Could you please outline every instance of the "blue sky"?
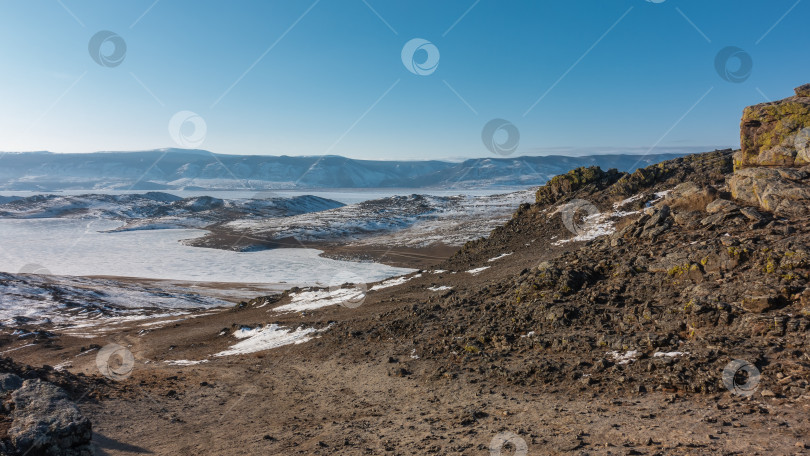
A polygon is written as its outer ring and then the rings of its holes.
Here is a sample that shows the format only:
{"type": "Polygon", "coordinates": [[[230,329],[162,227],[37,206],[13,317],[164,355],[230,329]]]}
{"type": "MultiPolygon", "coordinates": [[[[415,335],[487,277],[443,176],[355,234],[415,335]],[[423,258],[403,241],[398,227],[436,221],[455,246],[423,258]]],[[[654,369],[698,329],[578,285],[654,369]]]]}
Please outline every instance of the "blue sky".
{"type": "MultiPolygon", "coordinates": [[[[154,0],[118,2],[83,0],[0,0],[0,101],[0,150],[74,152],[148,149],[185,146],[232,154],[305,155],[335,154],[364,159],[414,159],[494,156],[482,142],[482,129],[491,119],[505,119],[520,130],[520,143],[515,155],[617,152],[644,153],[738,145],[739,120],[743,106],[792,95],[792,88],[810,81],[809,29],[810,0],[666,0],[659,3],[643,0],[433,0],[308,0],[264,1],[154,0]],[[421,75],[409,71],[402,59],[403,46],[415,37],[430,42],[439,52],[438,66],[421,75]],[[99,31],[111,31],[127,44],[125,56],[118,66],[102,60],[116,48],[109,39],[92,58],[88,44],[99,31]],[[734,45],[754,64],[748,72],[736,57],[728,60],[726,80],[716,70],[717,53],[734,45]],[[170,121],[179,111],[197,114],[197,136],[188,114],[180,114],[170,133],[170,121]]],[[[418,65],[428,56],[424,48],[413,56],[418,65]]],[[[495,143],[508,139],[502,130],[495,143]]]]}

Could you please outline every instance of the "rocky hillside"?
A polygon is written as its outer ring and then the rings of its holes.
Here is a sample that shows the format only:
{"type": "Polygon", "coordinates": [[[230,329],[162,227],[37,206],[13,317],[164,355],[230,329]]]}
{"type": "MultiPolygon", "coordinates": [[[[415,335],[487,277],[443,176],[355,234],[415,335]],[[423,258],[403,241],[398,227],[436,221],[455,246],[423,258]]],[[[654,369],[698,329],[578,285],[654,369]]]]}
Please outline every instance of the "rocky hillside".
{"type": "MultiPolygon", "coordinates": [[[[486,239],[470,243],[439,268],[451,271],[485,270],[473,284],[430,299],[426,304],[389,312],[381,322],[362,328],[363,337],[382,339],[388,334],[413,339],[422,356],[452,361],[437,367],[429,376],[525,385],[543,385],[559,391],[719,393],[752,384],[722,377],[725,368],[748,362],[762,373],[754,393],[797,400],[810,398],[810,356],[807,349],[810,320],[810,213],[810,167],[798,160],[780,167],[750,166],[772,152],[762,149],[756,157],[746,148],[751,160],[734,172],[734,151],[719,151],[676,159],[629,174],[584,167],[555,178],[537,192],[536,204],[522,206],[512,219],[486,239]],[[521,261],[534,264],[508,274],[501,273],[521,261]],[[498,264],[490,261],[500,255],[515,255],[498,264]]],[[[770,128],[780,129],[784,122],[777,121],[770,128]]],[[[755,134],[769,134],[763,126],[755,134]]],[[[795,96],[783,103],[797,103],[795,96]]]]}
{"type": "MultiPolygon", "coordinates": [[[[521,205],[508,222],[434,267],[374,284],[334,284],[328,289],[293,289],[281,295],[254,299],[230,309],[153,327],[118,327],[113,335],[53,336],[50,343],[19,346],[12,356],[33,364],[69,359],[72,371],[98,374],[99,367],[85,347],[116,343],[132,351],[126,377],[102,388],[81,377],[71,377],[65,386],[84,383],[100,401],[79,403],[102,442],[119,441],[121,450],[160,454],[465,454],[668,454],[808,454],[810,396],[810,213],[810,166],[798,161],[769,164],[770,149],[748,150],[744,166],[739,151],[722,150],[675,159],[627,173],[593,167],[579,168],[554,178],[536,192],[534,203],[521,205]]],[[[11,446],[17,434],[15,411],[4,415],[7,431],[0,439],[11,446]]],[[[777,119],[754,133],[764,135],[787,124],[777,119]]],[[[7,411],[19,395],[6,392],[7,411]]],[[[810,125],[801,122],[790,127],[799,133],[810,125]]]]}

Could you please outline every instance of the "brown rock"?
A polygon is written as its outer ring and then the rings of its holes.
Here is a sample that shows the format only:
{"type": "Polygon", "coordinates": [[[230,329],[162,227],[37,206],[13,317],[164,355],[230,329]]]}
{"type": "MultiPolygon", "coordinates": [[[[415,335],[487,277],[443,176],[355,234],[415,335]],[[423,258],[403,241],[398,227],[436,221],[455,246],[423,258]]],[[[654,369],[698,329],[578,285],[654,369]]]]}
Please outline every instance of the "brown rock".
{"type": "Polygon", "coordinates": [[[666,197],[664,201],[673,211],[678,212],[705,211],[707,205],[717,198],[717,191],[712,187],[705,187],[693,182],[684,182],[673,189],[666,197]]]}
{"type": "Polygon", "coordinates": [[[805,84],[795,89],[795,93],[797,97],[810,97],[810,84],[805,84]]]}
{"type": "Polygon", "coordinates": [[[763,215],[755,209],[750,207],[741,208],[741,212],[745,217],[754,222],[760,222],[764,220],[765,216],[763,215]]]}
{"type": "Polygon", "coordinates": [[[722,213],[729,213],[739,209],[739,206],[734,203],[730,201],[721,199],[717,199],[710,203],[706,206],[706,210],[709,214],[722,213]]]}
{"type": "Polygon", "coordinates": [[[746,311],[754,313],[761,313],[765,312],[769,310],[773,307],[775,303],[775,299],[770,296],[766,295],[760,295],[758,296],[751,296],[744,298],[742,302],[742,306],[746,311]]]}
{"type": "Polygon", "coordinates": [[[775,102],[761,104],[745,108],[741,123],[741,153],[735,157],[735,169],[757,166],[799,166],[807,164],[807,141],[802,141],[802,130],[810,126],[810,100],[807,88],[809,84],[796,89],[797,96],[791,97],[775,102]]]}
{"type": "Polygon", "coordinates": [[[795,217],[802,217],[810,215],[810,186],[803,183],[786,179],[782,177],[777,169],[769,168],[750,168],[737,171],[727,181],[733,197],[748,204],[756,206],[780,216],[795,217]]]}

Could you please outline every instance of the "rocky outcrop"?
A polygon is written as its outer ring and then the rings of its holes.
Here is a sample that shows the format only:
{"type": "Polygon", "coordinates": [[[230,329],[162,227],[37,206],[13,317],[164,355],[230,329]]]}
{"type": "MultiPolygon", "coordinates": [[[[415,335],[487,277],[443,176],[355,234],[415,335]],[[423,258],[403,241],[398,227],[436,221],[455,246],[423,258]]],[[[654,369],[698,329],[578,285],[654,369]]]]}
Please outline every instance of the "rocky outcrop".
{"type": "Polygon", "coordinates": [[[755,166],[775,166],[790,167],[810,164],[810,101],[810,83],[795,89],[796,95],[782,100],[748,107],[744,110],[741,126],[741,150],[735,157],[735,170],[755,166]]]}
{"type": "MultiPolygon", "coordinates": [[[[734,165],[735,171],[727,180],[728,189],[734,199],[746,205],[757,207],[781,217],[801,218],[810,216],[810,83],[795,89],[795,96],[780,101],[752,106],[744,110],[741,128],[741,150],[735,154],[734,165]]],[[[760,215],[748,207],[744,215],[752,219],[760,215]]]]}
{"type": "Polygon", "coordinates": [[[611,169],[606,172],[596,165],[592,167],[582,167],[574,169],[566,174],[555,176],[545,185],[539,189],[536,194],[536,201],[541,204],[551,204],[560,200],[567,195],[586,187],[591,187],[595,190],[600,190],[611,185],[627,174],[619,172],[615,169],[611,169]]]}
{"type": "MultiPolygon", "coordinates": [[[[27,380],[12,393],[6,407],[13,410],[11,414],[12,423],[8,431],[8,437],[13,448],[4,450],[11,454],[20,453],[34,456],[47,455],[88,456],[92,454],[90,443],[92,436],[92,427],[90,421],[83,416],[64,390],[50,383],[37,380],[27,380]]],[[[12,387],[18,385],[19,378],[12,378],[6,382],[12,387]]]]}
{"type": "Polygon", "coordinates": [[[797,170],[790,168],[750,168],[737,171],[728,180],[729,188],[734,198],[745,203],[756,206],[780,216],[793,218],[810,216],[810,174],[804,169],[797,170]]]}

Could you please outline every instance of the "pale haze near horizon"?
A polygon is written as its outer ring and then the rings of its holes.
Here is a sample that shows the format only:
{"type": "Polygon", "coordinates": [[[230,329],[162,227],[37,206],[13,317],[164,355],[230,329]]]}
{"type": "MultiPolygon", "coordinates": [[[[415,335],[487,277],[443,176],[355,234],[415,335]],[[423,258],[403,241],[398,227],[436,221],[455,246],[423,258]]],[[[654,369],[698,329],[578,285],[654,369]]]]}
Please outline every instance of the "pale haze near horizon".
{"type": "MultiPolygon", "coordinates": [[[[0,75],[0,151],[47,150],[57,152],[127,151],[189,146],[224,154],[275,155],[340,155],[361,159],[403,160],[496,157],[482,144],[482,129],[493,118],[507,119],[520,130],[520,145],[513,155],[692,152],[738,146],[739,116],[744,106],[791,95],[792,88],[806,82],[810,62],[802,45],[810,36],[802,21],[810,5],[788,1],[761,2],[635,1],[532,2],[454,1],[437,5],[427,2],[249,2],[238,5],[184,1],[136,1],[125,4],[39,0],[0,3],[1,56],[10,70],[0,75]],[[108,29],[127,44],[121,63],[113,66],[96,63],[88,49],[92,37],[108,29]],[[420,75],[410,71],[402,57],[403,46],[418,37],[438,49],[437,65],[420,75]],[[183,111],[195,112],[205,123],[200,143],[185,123],[182,132],[192,144],[180,142],[170,132],[170,118],[183,111]],[[746,70],[744,61],[730,60],[726,71],[746,73],[731,81],[717,70],[717,55],[730,46],[739,47],[754,65],[746,70]]],[[[412,58],[417,66],[431,55],[424,46],[412,58]]],[[[114,51],[109,40],[100,55],[114,51]]]]}

